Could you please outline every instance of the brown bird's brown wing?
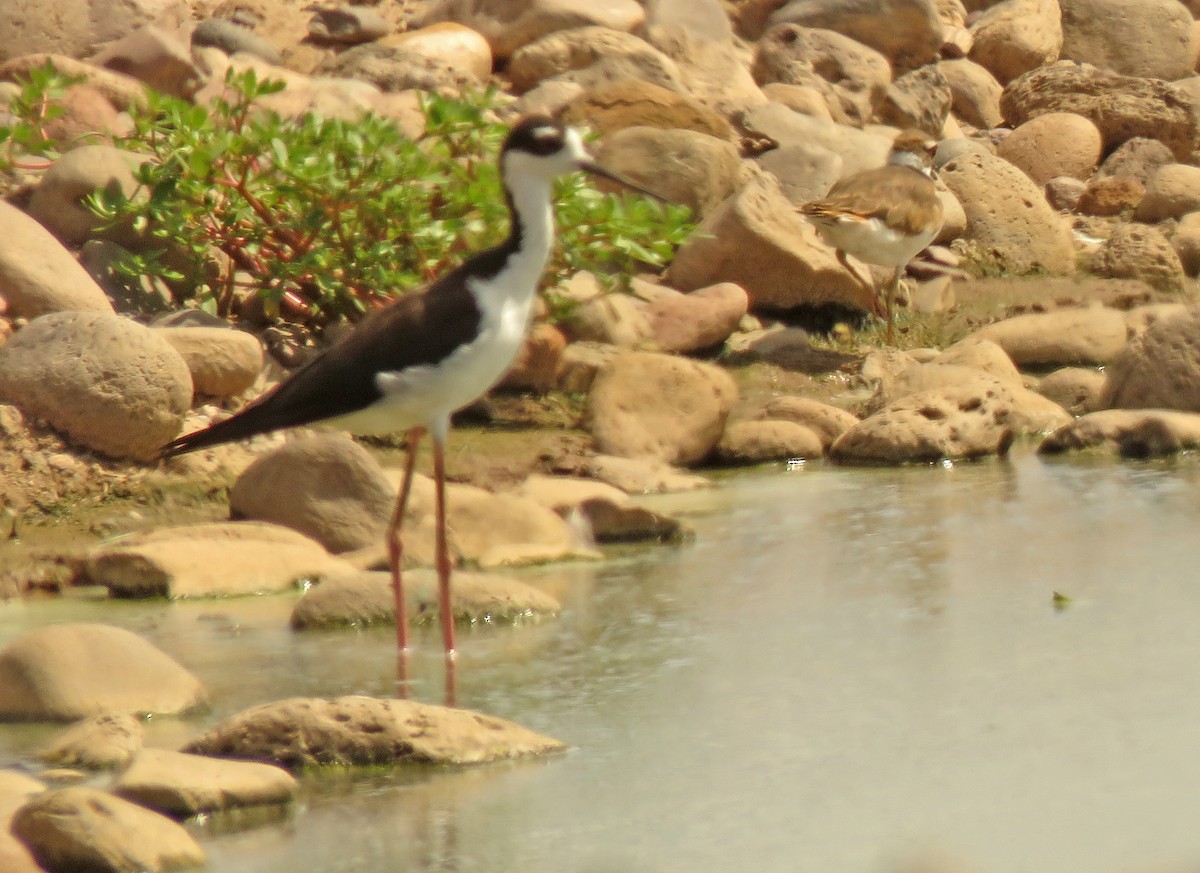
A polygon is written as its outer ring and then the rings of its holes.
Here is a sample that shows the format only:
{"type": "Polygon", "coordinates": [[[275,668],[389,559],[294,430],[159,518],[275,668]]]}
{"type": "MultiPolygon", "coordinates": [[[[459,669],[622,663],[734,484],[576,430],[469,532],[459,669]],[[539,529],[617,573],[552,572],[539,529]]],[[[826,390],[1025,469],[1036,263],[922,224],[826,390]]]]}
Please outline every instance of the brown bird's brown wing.
{"type": "Polygon", "coordinates": [[[861,217],[883,219],[889,226],[906,233],[917,234],[931,224],[942,220],[942,204],[932,180],[917,171],[905,167],[887,166],[861,172],[836,183],[825,198],[805,205],[802,211],[813,216],[850,213],[861,217]]]}

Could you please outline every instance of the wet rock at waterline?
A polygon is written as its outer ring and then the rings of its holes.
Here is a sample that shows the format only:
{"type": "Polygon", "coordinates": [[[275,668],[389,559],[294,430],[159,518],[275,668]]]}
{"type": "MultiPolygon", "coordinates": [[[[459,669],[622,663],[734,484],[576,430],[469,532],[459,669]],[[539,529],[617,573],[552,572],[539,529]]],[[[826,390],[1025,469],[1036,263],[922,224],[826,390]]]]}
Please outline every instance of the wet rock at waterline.
{"type": "Polygon", "coordinates": [[[24,634],[0,650],[0,721],[68,721],[108,713],[176,714],[207,706],[207,696],[202,684],[190,672],[148,642],[126,630],[101,624],[72,623],[53,625],[24,634]]]}
{"type": "Polygon", "coordinates": [[[156,332],[127,319],[106,313],[78,311],[43,315],[19,331],[0,350],[0,402],[15,404],[25,415],[43,419],[76,443],[115,458],[153,459],[161,446],[177,434],[192,397],[191,375],[181,355],[156,332]]]}
{"type": "Polygon", "coordinates": [[[1195,412],[1200,411],[1200,308],[1191,308],[1184,313],[1151,322],[1142,333],[1135,337],[1107,369],[1105,386],[1100,402],[1103,407],[1139,409],[1144,408],[1176,409],[1195,412]]]}
{"type": "Polygon", "coordinates": [[[678,520],[646,508],[634,505],[626,492],[615,486],[595,479],[534,474],[527,478],[514,492],[554,511],[573,524],[577,522],[586,524],[591,539],[599,543],[622,542],[676,542],[687,535],[684,525],[678,520]]]}
{"type": "Polygon", "coordinates": [[[112,769],[125,766],[142,747],[144,732],[141,720],[128,712],[93,716],[71,726],[38,751],[38,758],[50,765],[58,767],[72,767],[94,770],[112,769]]]}
{"type": "Polygon", "coordinates": [[[88,871],[92,873],[154,873],[198,867],[204,864],[206,855],[187,830],[167,817],[103,791],[85,787],[69,787],[34,797],[14,814],[11,830],[29,849],[40,865],[48,871],[88,871]]]}
{"type": "MultiPolygon", "coordinates": [[[[390,573],[385,571],[369,571],[346,576],[332,578],[310,588],[297,603],[292,612],[290,623],[295,630],[347,626],[359,627],[395,624],[395,606],[390,573]]],[[[454,574],[451,590],[451,603],[455,621],[464,624],[490,624],[535,621],[558,615],[561,607],[556,599],[529,585],[504,576],[460,571],[454,574]]],[[[423,568],[404,572],[407,617],[412,624],[437,621],[438,612],[437,576],[433,570],[423,568]]]]}
{"type": "Polygon", "coordinates": [[[1047,436],[1038,449],[1040,454],[1048,455],[1088,449],[1102,449],[1128,457],[1139,458],[1158,457],[1200,448],[1200,414],[1172,410],[1150,409],[1106,409],[1083,415],[1047,436]]]}
{"type": "Polygon", "coordinates": [[[142,749],[113,785],[112,792],[125,799],[174,818],[186,818],[198,814],[248,806],[284,804],[292,800],[297,792],[297,782],[291,774],[277,766],[251,761],[234,761],[159,749],[142,749]]]}
{"type": "Polygon", "coordinates": [[[37,864],[29,850],[11,831],[12,817],[21,806],[46,789],[45,784],[22,773],[11,770],[0,770],[0,869],[8,873],[45,873],[45,869],[37,864]]]}
{"type": "Polygon", "coordinates": [[[1061,406],[1073,415],[1080,415],[1100,409],[1101,396],[1106,377],[1104,373],[1094,369],[1075,367],[1065,367],[1048,374],[1039,381],[1036,389],[1038,393],[1061,406]]]}
{"type": "Polygon", "coordinates": [[[816,433],[820,439],[823,450],[827,450],[836,438],[859,422],[858,417],[843,409],[802,396],[780,396],[766,403],[757,415],[758,419],[789,421],[806,427],[816,433]]]}
{"type": "Polygon", "coordinates": [[[473,711],[425,704],[409,700],[383,699],[361,696],[347,696],[330,700],[315,698],[292,698],[255,707],[225,720],[184,748],[189,753],[272,762],[292,770],[316,766],[369,766],[411,764],[471,765],[563,751],[567,747],[557,740],[533,732],[511,722],[473,711]]]}
{"type": "Polygon", "coordinates": [[[719,463],[729,465],[749,465],[795,458],[821,458],[824,448],[821,436],[814,430],[802,424],[785,420],[754,420],[738,422],[728,425],[714,451],[714,459],[719,463]]]}
{"type": "Polygon", "coordinates": [[[571,464],[564,469],[594,478],[612,485],[630,494],[663,493],[684,492],[713,486],[713,482],[703,476],[681,470],[669,464],[649,458],[629,458],[600,453],[571,464]]]}
{"type": "Polygon", "coordinates": [[[276,592],[294,588],[299,581],[353,572],[353,567],[329,554],[319,543],[285,527],[259,522],[216,522],[153,530],[96,547],[87,554],[84,572],[90,583],[107,587],[114,597],[166,597],[175,598],[243,595],[276,592]]]}

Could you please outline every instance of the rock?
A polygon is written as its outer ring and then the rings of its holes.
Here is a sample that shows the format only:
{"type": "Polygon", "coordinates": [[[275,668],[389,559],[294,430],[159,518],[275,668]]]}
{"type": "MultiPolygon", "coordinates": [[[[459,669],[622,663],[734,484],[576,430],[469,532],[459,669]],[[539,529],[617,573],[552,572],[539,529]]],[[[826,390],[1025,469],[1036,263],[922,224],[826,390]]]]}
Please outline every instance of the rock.
{"type": "MultiPolygon", "coordinates": [[[[326,42],[344,45],[355,45],[380,39],[391,32],[391,24],[375,10],[361,5],[345,5],[340,7],[313,8],[308,30],[309,39],[319,42],[326,42]]],[[[490,47],[487,51],[490,60],[490,47]]]]}
{"type": "Polygon", "coordinates": [[[45,873],[44,868],[37,864],[27,847],[11,833],[11,820],[16,811],[27,801],[45,790],[44,784],[22,773],[11,770],[0,770],[0,868],[9,873],[45,873]]]}
{"type": "Polygon", "coordinates": [[[999,126],[1003,119],[998,106],[1003,87],[986,68],[966,58],[938,62],[938,67],[950,90],[953,114],[962,120],[978,128],[987,129],[999,126]]]}
{"type": "Polygon", "coordinates": [[[723,343],[733,332],[747,312],[748,300],[746,292],[735,283],[722,283],[685,294],[664,295],[649,303],[647,314],[651,328],[651,335],[660,350],[673,353],[690,353],[712,348],[723,343]]]}
{"type": "Polygon", "coordinates": [[[646,81],[669,90],[686,93],[678,67],[669,57],[640,37],[616,30],[597,26],[576,28],[550,34],[517,50],[509,63],[508,73],[516,93],[523,93],[548,80],[576,82],[586,88],[631,78],[646,81]]]}
{"type": "Polygon", "coordinates": [[[1145,137],[1158,140],[1168,147],[1179,161],[1187,161],[1196,147],[1200,122],[1187,96],[1179,89],[1161,80],[1124,76],[1084,64],[1062,61],[1030,71],[1009,84],[1001,96],[1001,110],[1008,124],[1016,126],[1047,112],[1071,112],[1086,117],[1096,125],[1104,139],[1104,152],[1110,152],[1132,137],[1145,137]]]}
{"type": "MultiPolygon", "coordinates": [[[[293,609],[290,624],[296,630],[346,626],[361,627],[395,624],[395,606],[390,571],[368,571],[330,579],[308,589],[293,609]]],[[[456,624],[524,623],[558,615],[561,606],[554,598],[531,586],[508,577],[459,571],[453,575],[451,589],[451,606],[456,624]]],[[[404,572],[406,615],[410,624],[431,623],[438,618],[438,585],[435,571],[422,569],[404,572]]]]}
{"type": "Polygon", "coordinates": [[[230,761],[159,749],[147,748],[141,750],[112,786],[113,794],[174,818],[187,818],[195,815],[249,806],[284,804],[293,800],[297,790],[297,781],[292,775],[277,766],[251,761],[230,761]]]}
{"type": "Polygon", "coordinates": [[[155,329],[183,358],[191,375],[194,394],[215,397],[231,397],[242,393],[250,388],[261,373],[264,361],[262,347],[258,339],[248,332],[221,327],[173,327],[155,329]]]}
{"type": "Polygon", "coordinates": [[[871,307],[871,296],[837,260],[833,249],[822,241],[814,227],[799,216],[771,176],[759,176],[713,211],[701,224],[698,230],[678,249],[666,279],[674,287],[688,291],[724,282],[734,283],[747,291],[751,308],[790,308],[800,305],[839,303],[868,311],[871,307]]]}
{"type": "Polygon", "coordinates": [[[1057,60],[1062,46],[1063,35],[1059,5],[1055,0],[1009,0],[993,5],[977,18],[970,28],[972,38],[971,59],[990,71],[1004,85],[1025,73],[1057,60]]]}
{"type": "Polygon", "coordinates": [[[1131,213],[1136,209],[1145,196],[1147,190],[1138,180],[1130,177],[1114,176],[1115,177],[1094,178],[1088,182],[1075,205],[1075,210],[1084,215],[1108,217],[1131,213]]]}
{"type": "Polygon", "coordinates": [[[613,485],[628,493],[636,494],[685,492],[710,487],[713,483],[704,477],[681,470],[663,462],[648,458],[630,458],[599,454],[586,459],[582,472],[599,480],[613,485]]]}
{"type": "Polygon", "coordinates": [[[176,351],[154,331],[110,313],[79,311],[54,313],[34,319],[0,349],[0,402],[13,403],[28,416],[46,420],[52,427],[83,446],[116,458],[154,459],[162,445],[177,434],[191,401],[192,387],[187,365],[176,351]]]}
{"type": "Polygon", "coordinates": [[[757,42],[751,71],[758,84],[780,83],[813,87],[823,96],[826,104],[833,106],[840,120],[860,126],[870,120],[892,78],[891,65],[882,54],[849,37],[833,31],[784,23],[771,28],[757,42]]]}
{"type": "Polygon", "coordinates": [[[940,178],[961,203],[967,219],[966,236],[995,258],[1005,269],[1015,272],[1042,270],[1057,275],[1074,271],[1074,245],[1070,228],[1066,221],[1051,209],[1039,187],[1026,175],[1004,159],[980,151],[970,151],[958,156],[941,168],[940,178]]]}
{"type": "Polygon", "coordinates": [[[1011,396],[1001,383],[986,377],[979,377],[970,383],[938,391],[926,391],[903,397],[846,431],[831,447],[831,457],[841,463],[885,463],[926,462],[947,458],[969,458],[1006,453],[1013,439],[1011,396]]]}
{"type": "Polygon", "coordinates": [[[148,25],[131,32],[104,46],[90,61],[98,66],[134,77],[159,92],[187,100],[195,93],[204,78],[204,74],[194,61],[187,46],[176,35],[156,26],[148,25]]]}
{"type": "Polygon", "coordinates": [[[1125,141],[1105,159],[1095,174],[1096,178],[1128,177],[1136,180],[1147,187],[1162,165],[1174,162],[1171,150],[1157,140],[1144,137],[1135,137],[1125,141]]]}
{"type": "Polygon", "coordinates": [[[939,366],[959,366],[970,367],[985,373],[1014,388],[1022,387],[1023,383],[1022,377],[1013,358],[1002,344],[981,336],[977,333],[955,343],[929,362],[939,366]]]}
{"type": "Polygon", "coordinates": [[[1190,212],[1200,210],[1200,167],[1174,163],[1170,163],[1163,166],[1154,174],[1134,215],[1135,220],[1148,223],[1154,223],[1170,218],[1177,219],[1190,212]]]}
{"type": "Polygon", "coordinates": [[[48,870],[85,870],[97,873],[125,873],[130,870],[151,873],[203,866],[206,855],[185,828],[167,818],[138,805],[93,788],[75,786],[52,791],[29,800],[13,817],[12,831],[27,845],[39,864],[48,870]]]}
{"type": "Polygon", "coordinates": [[[392,766],[401,764],[472,765],[564,751],[564,743],[529,731],[511,722],[468,710],[423,704],[415,701],[349,696],[328,700],[312,698],[293,698],[256,706],[224,721],[186,746],[185,752],[266,761],[294,770],[315,766],[392,766]]]}
{"type": "Polygon", "coordinates": [[[1071,176],[1082,180],[1090,177],[1095,170],[1101,156],[1102,138],[1096,126],[1089,119],[1071,113],[1051,112],[1036,117],[1023,124],[1002,140],[997,148],[997,154],[1023,171],[1039,186],[1058,176],[1071,176]]]}
{"type": "Polygon", "coordinates": [[[795,112],[819,118],[825,121],[832,121],[833,117],[829,106],[819,89],[814,86],[784,84],[776,81],[762,86],[762,92],[769,102],[778,103],[795,112]]]}
{"type": "Polygon", "coordinates": [[[936,65],[927,65],[898,77],[888,86],[876,109],[877,119],[883,123],[903,129],[916,128],[935,138],[940,138],[952,105],[952,94],[948,83],[936,65]]]}
{"type": "Polygon", "coordinates": [[[144,733],[141,721],[130,713],[94,715],[72,726],[45,745],[37,753],[39,759],[55,767],[74,767],[92,770],[103,770],[124,767],[142,748],[144,733]]]}
{"type": "Polygon", "coordinates": [[[1094,65],[1120,74],[1166,80],[1180,79],[1193,73],[1196,65],[1196,52],[1192,40],[1192,15],[1176,0],[1058,0],[1061,6],[1063,39],[1061,58],[1094,65]]]}
{"type": "Polygon", "coordinates": [[[1124,315],[1119,311],[1103,307],[1063,308],[1049,312],[1016,316],[981,328],[973,334],[974,338],[988,340],[1000,346],[1018,366],[1104,365],[1113,361],[1125,347],[1127,336],[1124,315]]]}
{"type": "Polygon", "coordinates": [[[85,82],[68,86],[55,101],[63,113],[45,122],[41,130],[47,138],[60,143],[60,152],[67,153],[80,147],[105,143],[132,133],[131,121],[127,115],[118,111],[103,90],[85,82]]]}
{"type": "Polygon", "coordinates": [[[145,93],[143,84],[129,76],[104,69],[60,53],[35,52],[18,56],[0,64],[0,82],[15,82],[27,80],[33,71],[50,63],[60,73],[66,76],[82,78],[88,87],[97,90],[117,111],[125,111],[144,101],[145,93]]]}
{"type": "Polygon", "coordinates": [[[234,517],[270,522],[297,531],[335,553],[350,551],[380,542],[397,496],[375,457],[348,437],[341,435],[318,433],[290,439],[281,447],[256,459],[238,478],[230,494],[230,509],[234,517]]]}
{"type": "Polygon", "coordinates": [[[268,40],[258,35],[252,30],[233,21],[221,18],[208,18],[198,22],[192,32],[191,43],[194,50],[207,47],[218,49],[228,55],[245,54],[275,65],[282,65],[282,59],[278,49],[268,40]]]}
{"type": "Polygon", "coordinates": [[[1171,239],[1171,245],[1179,259],[1186,275],[1193,278],[1200,274],[1200,212],[1192,212],[1182,217],[1174,235],[1171,239]]]}
{"type": "Polygon", "coordinates": [[[896,0],[884,6],[873,0],[790,0],[767,18],[768,26],[790,23],[812,28],[824,28],[847,36],[882,53],[896,69],[904,72],[935,61],[942,39],[943,29],[934,0],[896,0]]]}
{"type": "Polygon", "coordinates": [[[588,398],[587,423],[600,452],[629,457],[648,457],[674,464],[694,464],[703,460],[719,440],[729,413],[737,397],[736,385],[728,374],[715,366],[653,353],[630,352],[615,358],[597,377],[588,398]]]}
{"type": "Polygon", "coordinates": [[[545,394],[556,386],[561,372],[563,355],[567,346],[567,340],[561,329],[554,325],[542,322],[534,325],[524,338],[516,359],[508,372],[496,386],[496,390],[524,391],[545,394]]]}
{"type": "Polygon", "coordinates": [[[1045,188],[1046,199],[1052,208],[1064,212],[1071,212],[1077,209],[1087,187],[1086,183],[1078,179],[1067,176],[1060,176],[1047,181],[1045,188]]]}
{"type": "Polygon", "coordinates": [[[1158,290],[1173,292],[1182,290],[1185,277],[1182,265],[1177,254],[1160,231],[1153,227],[1135,224],[1119,224],[1091,260],[1090,269],[1097,275],[1110,278],[1131,278],[1143,280],[1158,290]]]}
{"type": "Polygon", "coordinates": [[[779,103],[768,103],[746,110],[742,116],[741,125],[749,138],[771,141],[781,148],[804,145],[821,147],[840,156],[843,162],[842,173],[847,176],[885,164],[893,138],[879,131],[866,131],[793,111],[779,103]]]}
{"type": "Polygon", "coordinates": [[[101,714],[124,713],[178,714],[207,705],[204,688],[193,675],[148,642],[124,629],[92,623],[66,623],[52,625],[20,635],[0,651],[0,721],[37,720],[70,721],[101,714]]]}
{"type": "Polygon", "coordinates": [[[1188,315],[1189,305],[1182,303],[1152,303],[1134,307],[1126,312],[1126,320],[1127,328],[1130,338],[1141,335],[1153,325],[1164,321],[1188,315]]]}
{"type": "MultiPolygon", "coordinates": [[[[688,206],[701,220],[737,190],[742,161],[731,142],[688,130],[668,130],[641,126],[624,128],[605,137],[596,152],[597,161],[606,168],[650,188],[669,202],[688,206]]],[[[613,183],[611,190],[620,191],[621,187],[613,183]]]]}
{"type": "Polygon", "coordinates": [[[316,72],[325,76],[367,82],[386,92],[398,92],[413,89],[457,96],[465,90],[480,89],[486,84],[488,72],[481,78],[477,72],[479,65],[469,52],[445,51],[443,46],[431,46],[422,41],[413,41],[407,33],[350,48],[331,56],[319,65],[316,72]]]}
{"type": "MultiPolygon", "coordinates": [[[[408,59],[412,62],[427,61],[446,66],[465,81],[486,84],[492,74],[493,58],[490,47],[486,39],[476,31],[457,23],[447,22],[383,37],[377,44],[395,52],[394,57],[408,59]]],[[[350,6],[345,8],[356,10],[356,14],[361,14],[363,7],[350,6]]]]}
{"type": "Polygon", "coordinates": [[[135,171],[143,159],[125,150],[107,145],[85,145],[67,152],[51,165],[34,191],[29,206],[29,213],[61,239],[70,244],[80,244],[95,237],[108,238],[127,246],[137,238],[128,230],[106,231],[100,227],[104,223],[87,208],[85,199],[98,189],[108,189],[128,197],[133,195],[137,187],[135,171]]]}
{"type": "Polygon", "coordinates": [[[0,285],[11,317],[33,318],[48,313],[70,310],[81,310],[112,313],[112,307],[104,293],[68,251],[37,221],[5,201],[0,201],[0,285]]]}
{"type": "Polygon", "coordinates": [[[299,580],[351,573],[351,566],[329,555],[320,544],[288,528],[260,522],[214,522],[153,530],[95,547],[87,555],[84,572],[90,583],[107,587],[113,596],[129,598],[159,597],[180,598],[243,595],[282,591],[294,588],[299,580]]]}
{"type": "Polygon", "coordinates": [[[690,131],[730,142],[734,137],[733,128],[726,119],[689,96],[640,79],[628,78],[610,82],[603,82],[584,90],[565,107],[561,118],[568,124],[586,124],[599,134],[606,135],[630,127],[652,127],[661,129],[690,131]]]}
{"type": "Polygon", "coordinates": [[[818,435],[824,452],[844,432],[858,423],[859,419],[851,413],[837,407],[804,397],[796,396],[781,396],[769,401],[758,413],[757,418],[765,420],[777,420],[788,421],[804,426],[818,435]]]}
{"type": "Polygon", "coordinates": [[[1106,380],[1100,404],[1106,408],[1149,409],[1175,409],[1200,413],[1200,310],[1194,307],[1178,317],[1161,319],[1153,322],[1139,335],[1135,336],[1106,370],[1106,380]]]}
{"type": "Polygon", "coordinates": [[[651,336],[651,330],[645,301],[619,292],[610,292],[588,301],[570,313],[568,326],[571,334],[574,338],[625,348],[638,348],[644,346],[651,336]]]}
{"type": "Polygon", "coordinates": [[[1140,458],[1159,457],[1200,448],[1200,414],[1156,409],[1137,410],[1112,409],[1092,412],[1065,425],[1047,436],[1038,447],[1039,454],[1058,454],[1070,451],[1101,448],[1116,452],[1126,457],[1140,458]]]}
{"type": "Polygon", "coordinates": [[[588,393],[599,371],[622,351],[617,346],[604,342],[596,342],[584,340],[570,343],[564,352],[558,385],[559,390],[571,393],[588,393]]]}
{"type": "Polygon", "coordinates": [[[780,420],[757,420],[737,422],[727,427],[714,452],[717,461],[731,465],[749,465],[795,458],[818,458],[822,456],[824,448],[821,436],[809,427],[792,421],[780,420]]]}
{"type": "Polygon", "coordinates": [[[45,0],[27,8],[10,7],[0,18],[0,61],[41,52],[54,52],[75,57],[86,56],[96,46],[119,38],[145,24],[160,22],[177,24],[188,20],[190,12],[189,4],[175,0],[144,0],[135,4],[105,0],[90,0],[80,3],[75,0],[45,0]]]}
{"type": "Polygon", "coordinates": [[[684,535],[684,527],[678,520],[645,508],[633,505],[626,492],[612,485],[592,479],[560,476],[530,475],[514,492],[520,496],[530,499],[568,519],[583,521],[588,525],[592,538],[597,542],[676,542],[684,535]]]}
{"type": "Polygon", "coordinates": [[[800,144],[771,149],[755,159],[756,164],[774,176],[782,192],[792,205],[798,207],[810,201],[824,197],[842,175],[843,162],[841,156],[823,147],[812,144],[800,144]]]}
{"type": "Polygon", "coordinates": [[[1081,415],[1100,409],[1100,399],[1105,379],[1104,373],[1095,369],[1075,367],[1064,367],[1053,372],[1041,379],[1037,387],[1037,392],[1061,406],[1073,415],[1081,415]]]}
{"type": "Polygon", "coordinates": [[[439,0],[425,11],[421,24],[425,26],[444,21],[457,22],[482,34],[488,40],[496,59],[506,59],[523,46],[557,31],[594,25],[615,31],[632,32],[643,23],[645,12],[635,0],[541,0],[534,2],[510,0],[439,0]]]}

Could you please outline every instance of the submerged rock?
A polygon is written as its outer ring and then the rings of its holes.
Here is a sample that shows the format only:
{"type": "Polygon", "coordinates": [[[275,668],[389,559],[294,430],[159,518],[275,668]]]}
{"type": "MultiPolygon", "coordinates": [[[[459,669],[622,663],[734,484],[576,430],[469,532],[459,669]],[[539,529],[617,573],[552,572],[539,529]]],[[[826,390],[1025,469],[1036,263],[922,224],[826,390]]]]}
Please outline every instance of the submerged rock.
{"type": "Polygon", "coordinates": [[[1039,454],[1059,454],[1064,452],[1099,448],[1114,452],[1126,457],[1141,458],[1166,456],[1185,450],[1200,448],[1200,414],[1160,409],[1107,409],[1084,415],[1048,435],[1038,448],[1039,454]]]}
{"type": "Polygon", "coordinates": [[[142,748],[144,733],[141,721],[130,713],[96,715],[73,725],[38,751],[38,758],[57,767],[76,767],[99,770],[123,767],[142,748]]]}

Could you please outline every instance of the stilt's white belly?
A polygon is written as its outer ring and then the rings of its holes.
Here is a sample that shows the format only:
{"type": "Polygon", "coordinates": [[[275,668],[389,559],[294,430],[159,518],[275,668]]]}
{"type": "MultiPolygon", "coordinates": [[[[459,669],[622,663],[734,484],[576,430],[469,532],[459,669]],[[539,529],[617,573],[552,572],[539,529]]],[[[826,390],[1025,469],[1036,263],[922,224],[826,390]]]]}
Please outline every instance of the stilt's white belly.
{"type": "Polygon", "coordinates": [[[379,435],[403,431],[419,426],[434,428],[444,425],[452,413],[476,400],[497,382],[511,366],[520,348],[526,329],[532,301],[520,301],[509,298],[484,308],[479,335],[436,364],[410,367],[398,372],[381,372],[376,377],[376,385],[384,397],[370,407],[324,423],[362,435],[379,435]]]}

